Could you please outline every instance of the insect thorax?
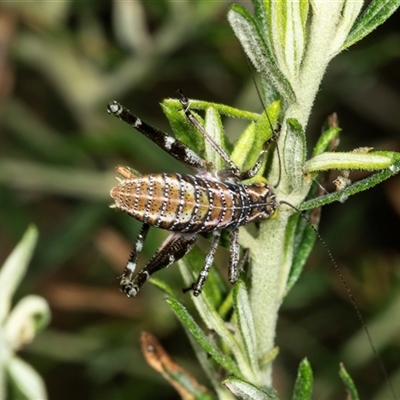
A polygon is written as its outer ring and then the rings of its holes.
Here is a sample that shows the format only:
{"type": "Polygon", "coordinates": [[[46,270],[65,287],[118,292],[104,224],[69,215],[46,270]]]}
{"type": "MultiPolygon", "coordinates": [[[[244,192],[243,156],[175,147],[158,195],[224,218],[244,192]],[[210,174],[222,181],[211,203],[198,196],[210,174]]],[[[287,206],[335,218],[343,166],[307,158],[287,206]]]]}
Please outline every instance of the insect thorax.
{"type": "Polygon", "coordinates": [[[124,211],[135,218],[147,224],[171,231],[192,233],[199,232],[206,232],[239,227],[248,223],[268,218],[274,213],[278,205],[272,187],[264,183],[244,184],[239,182],[221,181],[209,174],[205,175],[184,175],[173,173],[162,173],[134,177],[123,180],[111,190],[110,194],[115,201],[116,207],[124,211]]]}

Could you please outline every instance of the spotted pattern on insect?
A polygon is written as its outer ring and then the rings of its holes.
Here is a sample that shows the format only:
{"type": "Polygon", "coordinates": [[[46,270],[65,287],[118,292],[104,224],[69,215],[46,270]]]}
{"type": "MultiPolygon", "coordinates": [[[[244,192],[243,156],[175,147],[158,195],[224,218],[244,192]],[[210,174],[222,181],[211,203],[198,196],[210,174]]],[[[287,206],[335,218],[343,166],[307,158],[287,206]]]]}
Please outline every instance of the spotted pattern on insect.
{"type": "Polygon", "coordinates": [[[123,180],[111,190],[110,194],[115,201],[116,207],[124,211],[140,221],[147,224],[171,231],[194,233],[236,228],[249,223],[270,217],[275,211],[278,206],[272,188],[268,185],[259,183],[246,185],[241,183],[219,181],[211,175],[207,176],[169,174],[163,173],[146,175],[131,179],[123,180]]]}

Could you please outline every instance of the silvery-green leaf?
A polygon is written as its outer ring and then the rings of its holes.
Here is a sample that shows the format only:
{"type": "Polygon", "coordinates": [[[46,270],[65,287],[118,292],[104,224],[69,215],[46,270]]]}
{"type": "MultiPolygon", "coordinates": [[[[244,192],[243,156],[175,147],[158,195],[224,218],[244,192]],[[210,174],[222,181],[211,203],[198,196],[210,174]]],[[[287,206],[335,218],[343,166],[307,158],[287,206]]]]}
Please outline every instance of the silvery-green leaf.
{"type": "Polygon", "coordinates": [[[204,332],[198,325],[193,318],[188,312],[186,308],[177,300],[173,298],[167,298],[166,301],[171,307],[183,324],[189,330],[196,340],[211,357],[220,365],[232,373],[241,377],[241,373],[236,364],[230,357],[225,355],[221,351],[207,336],[204,332]]]}
{"type": "Polygon", "coordinates": [[[30,295],[21,299],[13,309],[6,321],[5,320],[4,333],[5,337],[8,343],[14,350],[18,350],[33,340],[37,333],[47,325],[50,319],[50,309],[46,300],[38,296],[30,295]]]}
{"type": "Polygon", "coordinates": [[[239,378],[233,376],[228,378],[222,383],[227,386],[232,393],[239,398],[245,400],[279,400],[278,396],[275,390],[271,388],[260,388],[254,385],[239,378]]]}
{"type": "Polygon", "coordinates": [[[274,87],[286,101],[290,103],[295,101],[295,94],[289,82],[277,65],[276,61],[263,37],[255,20],[246,9],[234,3],[231,7],[228,13],[228,19],[236,35],[240,41],[247,55],[255,67],[265,78],[269,80],[274,87]]]}
{"type": "Polygon", "coordinates": [[[243,345],[250,365],[256,376],[257,376],[259,372],[258,359],[256,330],[254,324],[253,316],[248,294],[248,291],[244,282],[240,280],[234,285],[233,292],[233,303],[235,311],[236,311],[237,323],[243,345]]]}
{"type": "Polygon", "coordinates": [[[38,233],[36,227],[30,226],[19,243],[7,259],[0,270],[0,323],[3,322],[10,308],[11,300],[14,293],[26,271],[37,241],[38,233]]]}
{"type": "Polygon", "coordinates": [[[16,357],[13,357],[8,364],[7,367],[8,374],[11,381],[11,383],[23,398],[27,400],[46,400],[47,396],[45,386],[43,381],[41,377],[30,365],[26,363],[22,360],[16,357]]]}
{"type": "Polygon", "coordinates": [[[399,159],[400,155],[399,153],[391,152],[381,152],[358,153],[356,152],[325,152],[314,157],[307,161],[304,166],[304,172],[307,173],[323,171],[334,169],[343,170],[365,170],[369,171],[378,170],[390,167],[396,159],[399,159]]]}
{"type": "Polygon", "coordinates": [[[400,0],[373,0],[368,6],[355,23],[352,28],[345,42],[342,47],[342,49],[346,49],[366,36],[384,22],[397,10],[400,5],[400,0]]]}

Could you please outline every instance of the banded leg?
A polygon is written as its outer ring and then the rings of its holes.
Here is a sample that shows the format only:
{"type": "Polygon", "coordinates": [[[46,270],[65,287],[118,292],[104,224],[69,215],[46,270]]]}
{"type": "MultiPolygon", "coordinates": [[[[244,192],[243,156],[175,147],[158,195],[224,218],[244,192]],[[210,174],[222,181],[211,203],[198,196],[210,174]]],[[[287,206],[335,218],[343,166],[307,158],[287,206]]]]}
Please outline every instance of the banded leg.
{"type": "Polygon", "coordinates": [[[131,275],[129,280],[121,280],[121,290],[128,296],[126,297],[136,296],[140,289],[149,278],[151,275],[160,270],[167,267],[174,262],[182,258],[193,246],[197,238],[197,234],[184,234],[177,232],[169,235],[154,255],[133,280],[131,275]]]}
{"type": "Polygon", "coordinates": [[[202,290],[202,288],[207,278],[214,259],[215,254],[218,247],[219,242],[221,234],[221,231],[213,231],[213,237],[211,243],[210,250],[206,257],[204,266],[200,272],[197,280],[192,286],[189,290],[192,290],[194,296],[199,296],[202,290]]]}
{"type": "Polygon", "coordinates": [[[127,264],[123,273],[121,277],[120,284],[120,290],[126,293],[126,291],[129,285],[133,278],[133,274],[134,274],[139,256],[143,248],[143,245],[150,227],[148,224],[143,224],[137,238],[133,249],[131,253],[127,264]]]}
{"type": "Polygon", "coordinates": [[[235,165],[226,152],[214,140],[207,132],[190,111],[189,101],[186,97],[181,89],[179,89],[178,92],[181,96],[180,101],[186,116],[190,123],[196,127],[196,128],[204,137],[211,145],[214,149],[221,157],[229,168],[229,173],[236,177],[240,180],[244,180],[249,179],[255,176],[259,170],[267,154],[268,148],[270,144],[275,141],[279,135],[280,129],[276,130],[273,130],[273,136],[264,143],[263,148],[254,166],[247,171],[241,172],[239,168],[235,165]]]}
{"type": "Polygon", "coordinates": [[[274,131],[273,136],[264,142],[263,147],[261,151],[255,164],[248,170],[240,173],[240,178],[239,176],[240,181],[250,179],[256,175],[260,169],[266,157],[269,147],[271,143],[276,141],[279,134],[279,131],[274,131]]]}
{"type": "Polygon", "coordinates": [[[239,244],[239,229],[233,229],[230,233],[231,242],[230,247],[230,256],[228,276],[229,282],[233,284],[238,280],[241,271],[238,270],[239,256],[240,247],[239,244]]]}
{"type": "Polygon", "coordinates": [[[165,151],[178,160],[190,168],[192,168],[198,171],[205,171],[207,166],[206,162],[202,159],[192,150],[179,140],[165,133],[159,129],[143,121],[131,113],[131,112],[115,101],[112,101],[108,104],[107,109],[108,113],[112,114],[133,127],[156,144],[165,151]]]}
{"type": "Polygon", "coordinates": [[[213,139],[199,122],[190,111],[189,101],[186,97],[181,89],[178,89],[178,93],[181,95],[180,101],[182,105],[184,113],[189,121],[204,137],[219,155],[223,160],[229,168],[230,172],[236,177],[240,177],[241,172],[239,168],[235,165],[228,155],[220,145],[216,143],[213,139]]]}

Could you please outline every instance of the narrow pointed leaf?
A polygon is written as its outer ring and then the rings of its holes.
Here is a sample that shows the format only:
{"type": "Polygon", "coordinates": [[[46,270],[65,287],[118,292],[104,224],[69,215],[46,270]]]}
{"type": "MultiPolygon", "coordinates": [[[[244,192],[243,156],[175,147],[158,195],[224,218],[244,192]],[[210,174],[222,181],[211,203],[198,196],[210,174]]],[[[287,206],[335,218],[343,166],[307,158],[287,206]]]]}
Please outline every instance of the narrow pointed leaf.
{"type": "Polygon", "coordinates": [[[400,171],[400,160],[396,160],[390,167],[378,172],[374,174],[369,177],[355,183],[340,191],[335,192],[327,195],[318,197],[314,199],[303,202],[299,208],[302,211],[322,206],[322,205],[329,204],[335,201],[339,201],[342,199],[371,188],[387,179],[396,174],[400,171]]]}
{"type": "MultiPolygon", "coordinates": [[[[218,312],[219,306],[215,301],[215,297],[217,294],[221,295],[218,290],[215,290],[217,285],[211,285],[208,280],[200,296],[192,296],[192,299],[202,319],[208,328],[220,336],[224,343],[233,355],[242,369],[241,373],[251,376],[252,372],[248,365],[246,356],[242,347],[235,337],[233,332],[228,328],[218,312]],[[209,296],[207,287],[212,287],[214,294],[210,295],[209,296]]],[[[179,261],[180,269],[185,281],[188,286],[197,278],[198,271],[193,270],[193,264],[187,261],[195,249],[193,249],[186,257],[185,259],[179,261]]],[[[198,259],[194,262],[199,263],[198,259]]],[[[210,274],[213,269],[212,267],[210,274]]]]}
{"type": "Polygon", "coordinates": [[[313,150],[313,154],[312,156],[314,157],[325,152],[332,141],[333,140],[338,136],[341,131],[341,128],[337,127],[332,127],[323,132],[323,133],[318,140],[313,150]]]}
{"type": "Polygon", "coordinates": [[[309,7],[307,1],[298,2],[286,1],[267,1],[266,6],[268,10],[267,14],[269,35],[273,49],[275,57],[280,68],[290,80],[297,76],[299,71],[305,49],[306,35],[306,27],[304,18],[307,14],[305,8],[309,7]]]}
{"type": "Polygon", "coordinates": [[[397,10],[400,5],[400,0],[373,0],[359,18],[353,26],[342,48],[342,49],[346,49],[366,36],[384,22],[397,10]]]}
{"type": "Polygon", "coordinates": [[[197,341],[210,356],[221,366],[237,376],[241,376],[241,373],[238,368],[234,361],[229,357],[223,354],[207,336],[203,331],[197,324],[191,315],[187,311],[185,307],[179,302],[175,299],[171,298],[167,298],[166,300],[176,314],[180,320],[184,325],[191,333],[197,341]]]}
{"type": "Polygon", "coordinates": [[[348,390],[349,397],[347,398],[350,400],[359,400],[358,392],[352,379],[346,370],[343,364],[341,363],[340,365],[339,374],[343,382],[348,390]]]}
{"type": "Polygon", "coordinates": [[[312,391],[313,385],[313,373],[309,361],[305,358],[300,363],[295,384],[293,394],[292,400],[311,400],[312,391]]]}
{"type": "Polygon", "coordinates": [[[13,294],[20,283],[25,274],[36,244],[38,235],[36,227],[30,226],[19,243],[7,259],[0,270],[0,322],[4,321],[9,310],[13,294]]]}
{"type": "Polygon", "coordinates": [[[47,396],[44,382],[39,374],[28,364],[24,361],[14,356],[9,362],[7,368],[11,383],[14,386],[20,397],[15,398],[22,398],[28,400],[46,400],[47,396]]]}
{"type": "Polygon", "coordinates": [[[265,141],[272,137],[271,126],[275,126],[280,110],[280,103],[277,101],[270,104],[265,111],[260,117],[256,124],[251,124],[240,137],[235,146],[231,156],[232,160],[238,165],[241,170],[245,170],[251,168],[255,163],[261,151],[265,141]]]}
{"type": "Polygon", "coordinates": [[[345,170],[361,170],[372,171],[390,167],[396,159],[399,159],[400,153],[390,152],[381,152],[358,153],[354,152],[325,152],[314,157],[306,162],[304,166],[304,172],[307,173],[323,171],[334,169],[345,170]]]}
{"type": "Polygon", "coordinates": [[[229,392],[227,388],[223,386],[219,378],[220,370],[220,365],[214,362],[212,358],[210,358],[208,354],[199,344],[187,328],[184,328],[188,338],[191,344],[197,358],[205,374],[208,378],[212,385],[219,399],[230,400],[235,400],[232,394],[229,392]]]}
{"type": "Polygon", "coordinates": [[[292,118],[287,120],[288,131],[285,138],[283,153],[285,170],[286,174],[290,177],[290,181],[292,186],[292,190],[300,190],[303,183],[303,172],[301,168],[304,164],[306,153],[306,141],[303,129],[297,120],[292,118]]]}
{"type": "Polygon", "coordinates": [[[257,338],[255,333],[256,331],[254,324],[253,316],[247,289],[245,283],[240,280],[234,285],[233,294],[233,303],[237,318],[237,322],[241,338],[247,357],[249,363],[255,375],[259,374],[257,351],[257,338]]]}
{"type": "Polygon", "coordinates": [[[246,400],[279,400],[278,396],[275,390],[271,388],[260,388],[250,383],[236,377],[228,377],[223,383],[234,395],[241,399],[246,400]]]}
{"type": "MultiPolygon", "coordinates": [[[[301,216],[294,215],[290,218],[297,221],[294,241],[293,246],[294,247],[293,252],[294,255],[292,265],[286,287],[286,294],[287,294],[299,278],[311,252],[315,243],[317,237],[315,232],[301,216]]],[[[319,213],[319,208],[312,211],[319,213]]],[[[310,216],[309,214],[305,216],[310,220],[310,216]]],[[[313,226],[317,228],[317,224],[313,226]]],[[[317,220],[314,217],[313,220],[317,220]]]]}
{"type": "Polygon", "coordinates": [[[228,12],[228,19],[236,35],[241,43],[247,55],[257,70],[266,77],[285,100],[289,103],[295,102],[295,94],[289,82],[279,69],[273,56],[254,18],[244,7],[234,4],[228,12]]]}
{"type": "Polygon", "coordinates": [[[172,287],[162,280],[157,278],[152,277],[152,278],[149,279],[149,283],[150,282],[166,293],[167,295],[176,299],[178,299],[178,296],[176,292],[172,287]]]}
{"type": "MultiPolygon", "coordinates": [[[[206,114],[204,127],[206,131],[214,140],[221,148],[225,148],[224,142],[225,142],[224,130],[220,116],[217,112],[213,107],[209,107],[206,111],[206,114]]],[[[212,163],[213,169],[216,171],[220,171],[225,168],[224,163],[221,157],[206,139],[205,144],[205,157],[207,161],[212,163]]]]}

